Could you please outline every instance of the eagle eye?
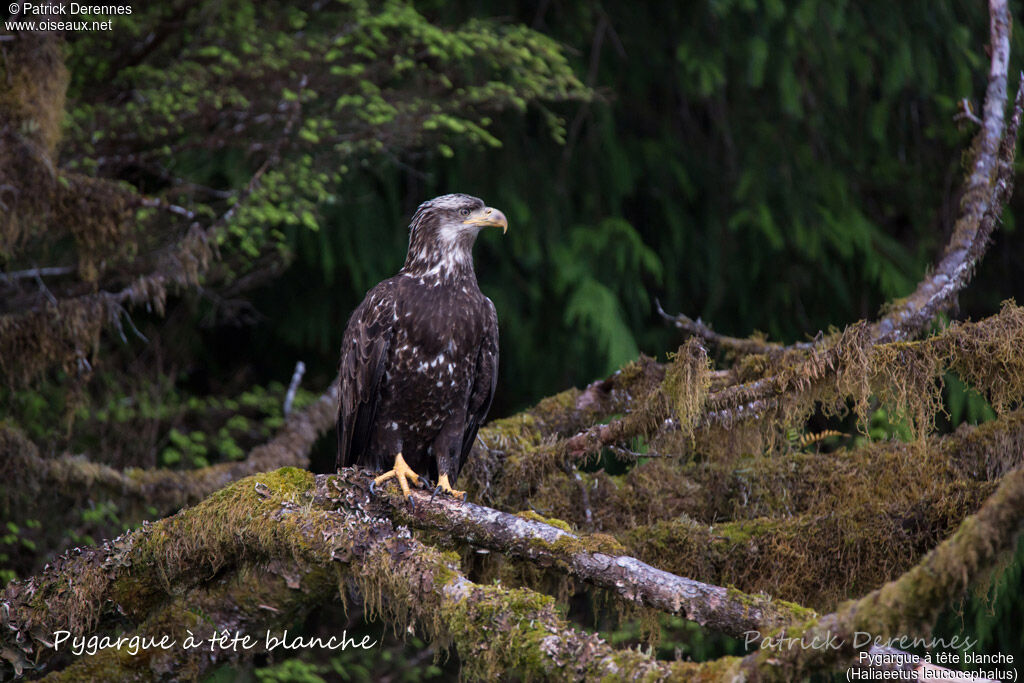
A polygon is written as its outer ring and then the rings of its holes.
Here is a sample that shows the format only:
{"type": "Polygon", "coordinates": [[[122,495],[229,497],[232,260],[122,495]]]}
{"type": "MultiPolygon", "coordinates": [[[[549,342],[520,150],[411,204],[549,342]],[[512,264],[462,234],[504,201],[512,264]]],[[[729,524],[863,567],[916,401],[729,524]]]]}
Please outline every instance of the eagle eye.
{"type": "Polygon", "coordinates": [[[467,208],[461,208],[459,212],[461,216],[468,216],[470,212],[471,211],[467,208]]]}

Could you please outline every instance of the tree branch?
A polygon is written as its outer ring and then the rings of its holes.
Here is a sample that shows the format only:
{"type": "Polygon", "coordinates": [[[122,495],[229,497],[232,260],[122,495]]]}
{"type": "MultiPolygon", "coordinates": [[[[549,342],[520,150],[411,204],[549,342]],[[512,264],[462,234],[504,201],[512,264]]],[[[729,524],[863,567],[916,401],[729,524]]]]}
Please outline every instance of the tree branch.
{"type": "Polygon", "coordinates": [[[288,416],[291,412],[292,406],[296,392],[306,369],[304,362],[300,360],[296,364],[294,372],[287,390],[283,405],[283,415],[288,416]]]}
{"type": "Polygon", "coordinates": [[[672,316],[665,312],[658,299],[654,299],[658,314],[664,321],[691,336],[695,336],[714,346],[721,348],[736,355],[769,354],[792,350],[813,350],[820,347],[822,336],[820,331],[814,342],[799,342],[789,345],[753,338],[740,338],[723,335],[715,332],[700,319],[694,320],[682,313],[672,316]]]}
{"type": "Polygon", "coordinates": [[[1018,468],[1004,477],[996,491],[975,514],[964,520],[957,532],[926,555],[922,562],[896,580],[843,607],[838,611],[801,626],[787,628],[773,635],[793,638],[810,642],[816,637],[838,643],[838,648],[769,648],[747,656],[743,661],[743,669],[752,681],[788,681],[802,678],[812,672],[825,670],[856,658],[858,653],[868,650],[870,641],[855,645],[857,633],[885,638],[917,635],[927,637],[931,625],[941,609],[966,590],[973,580],[994,564],[1001,555],[1013,547],[1024,526],[1024,469],[1018,468]]]}
{"type": "MultiPolygon", "coordinates": [[[[1016,127],[1012,126],[1004,135],[1004,117],[1006,105],[1011,23],[1010,14],[1005,0],[989,0],[991,59],[981,127],[976,145],[978,152],[967,180],[959,218],[943,255],[930,275],[922,280],[913,293],[873,326],[872,339],[881,343],[906,339],[916,335],[927,326],[937,313],[952,304],[957,294],[969,281],[975,267],[983,254],[990,234],[997,222],[1012,183],[1012,174],[1006,174],[1006,159],[1000,159],[1000,150],[1008,151],[1011,160],[1016,143],[1016,127]]],[[[1018,90],[1014,116],[1019,123],[1022,93],[1018,90]]]]}
{"type": "Polygon", "coordinates": [[[0,473],[6,481],[20,481],[21,487],[0,488],[0,508],[19,511],[21,515],[30,516],[35,505],[42,503],[49,507],[54,506],[54,497],[69,500],[86,492],[108,496],[128,511],[130,519],[152,517],[147,508],[156,508],[159,517],[171,513],[186,505],[195,504],[232,481],[257,473],[287,466],[307,467],[309,452],[316,440],[333,427],[337,412],[338,386],[336,382],[311,405],[288,416],[283,426],[271,440],[252,449],[244,460],[218,464],[192,470],[147,469],[131,468],[120,470],[79,457],[65,456],[54,459],[41,457],[33,443],[16,432],[0,429],[0,473]],[[40,495],[45,489],[50,496],[40,495]]]}
{"type": "MultiPolygon", "coordinates": [[[[852,396],[863,408],[871,391],[890,391],[894,385],[897,394],[906,393],[904,384],[910,381],[920,383],[923,393],[902,395],[905,402],[929,399],[923,373],[927,371],[929,380],[939,377],[944,369],[958,369],[958,359],[965,358],[981,344],[989,344],[988,352],[975,358],[978,367],[959,367],[963,371],[981,373],[980,365],[1018,367],[1016,344],[1024,344],[1024,319],[1019,308],[1007,302],[999,314],[975,323],[958,323],[929,338],[920,341],[877,343],[871,337],[871,328],[863,323],[851,326],[829,347],[803,355],[800,360],[786,363],[781,371],[751,382],[733,385],[708,394],[700,427],[730,425],[738,420],[763,417],[767,411],[791,407],[796,414],[805,414],[821,397],[815,391],[825,391],[828,398],[841,402],[852,396]],[[922,361],[919,365],[940,364],[929,368],[909,365],[910,361],[922,361]],[[1001,343],[1008,339],[1014,340],[1008,346],[1001,343]]],[[[607,445],[640,435],[649,435],[649,426],[655,424],[660,431],[679,429],[678,421],[669,413],[652,416],[643,414],[642,406],[634,401],[630,414],[606,424],[597,424],[565,440],[555,451],[563,451],[574,459],[587,458],[607,445]]]]}
{"type": "MultiPolygon", "coordinates": [[[[369,500],[368,478],[358,473],[314,479],[309,472],[288,468],[240,481],[194,507],[95,548],[65,554],[36,577],[7,585],[0,606],[5,659],[20,653],[19,667],[44,666],[53,657],[53,632],[63,629],[82,636],[104,626],[112,612],[104,607],[111,604],[128,619],[166,632],[171,626],[158,620],[166,597],[184,594],[183,602],[194,609],[198,589],[221,570],[280,559],[294,569],[293,582],[320,571],[338,572],[342,584],[359,590],[371,612],[385,610],[391,618],[422,630],[433,640],[456,642],[469,678],[487,678],[507,668],[545,679],[572,679],[579,676],[660,675],[695,670],[698,664],[660,662],[634,651],[615,651],[597,636],[575,631],[558,615],[552,599],[529,590],[476,585],[461,574],[453,556],[440,553],[395,528],[369,500]],[[309,505],[315,500],[331,500],[330,511],[309,505]]],[[[274,622],[271,610],[263,621],[251,607],[240,621],[248,628],[274,622]]],[[[160,677],[160,658],[149,661],[147,676],[160,677]]],[[[217,620],[231,614],[230,604],[208,616],[217,620]]],[[[105,652],[105,662],[123,665],[123,659],[105,652]]],[[[218,631],[232,624],[214,621],[218,631]]],[[[310,594],[309,599],[322,601],[322,594],[310,594]]],[[[72,680],[81,669],[67,673],[72,680]]],[[[229,592],[238,582],[228,581],[229,592]]]]}
{"type": "MultiPolygon", "coordinates": [[[[940,260],[909,297],[890,306],[887,314],[870,326],[872,343],[878,344],[904,340],[917,335],[941,312],[953,304],[957,295],[969,282],[977,263],[981,260],[1013,187],[1013,166],[1018,132],[1024,110],[1024,72],[1021,75],[1009,125],[1004,129],[1011,20],[1005,0],[990,0],[990,31],[991,61],[982,122],[976,143],[978,151],[971,171],[965,181],[965,191],[958,220],[940,260]]],[[[787,347],[718,335],[701,322],[680,314],[673,318],[665,314],[658,303],[661,316],[686,332],[740,353],[775,353],[788,350],[814,350],[816,343],[800,343],[787,347]]],[[[709,419],[728,423],[734,420],[756,418],[774,407],[774,401],[762,391],[775,378],[768,378],[749,384],[731,388],[733,393],[749,396],[748,400],[709,412],[709,419]]],[[[606,430],[608,438],[614,436],[614,430],[606,430]]]]}
{"type": "Polygon", "coordinates": [[[707,584],[674,575],[622,554],[623,548],[613,537],[602,534],[581,536],[527,516],[511,514],[445,497],[436,497],[420,491],[413,491],[414,511],[409,511],[402,495],[383,493],[393,508],[392,515],[397,521],[417,528],[444,533],[471,545],[533,561],[538,565],[565,570],[593,585],[611,590],[626,600],[680,616],[717,631],[736,637],[746,632],[804,620],[815,613],[797,605],[707,584]]]}
{"type": "MultiPolygon", "coordinates": [[[[53,633],[63,629],[82,636],[103,627],[115,611],[141,626],[139,633],[179,635],[191,622],[164,618],[179,608],[202,609],[210,630],[263,628],[281,622],[279,605],[300,613],[322,597],[335,571],[344,586],[358,589],[370,611],[386,610],[390,619],[423,630],[430,639],[456,643],[469,678],[487,678],[508,668],[542,678],[566,680],[594,676],[693,675],[723,680],[738,674],[734,657],[702,664],[660,662],[634,651],[615,651],[598,637],[578,632],[557,615],[552,599],[529,590],[472,584],[459,570],[454,558],[403,534],[370,498],[366,474],[350,470],[333,477],[286,468],[237,482],[194,507],[95,548],[64,554],[39,576],[7,585],[0,603],[5,660],[19,652],[16,666],[45,665],[53,655],[53,633]],[[229,580],[209,588],[209,578],[227,569],[229,580]],[[248,600],[250,605],[238,614],[231,605],[248,600]]],[[[1020,510],[1024,505],[1024,470],[1007,476],[999,490],[959,532],[903,578],[843,611],[817,621],[804,631],[834,624],[887,633],[937,609],[1010,544],[1021,523],[1020,510]],[[840,619],[856,616],[848,625],[840,619]]],[[[531,535],[584,572],[607,572],[599,553],[557,552],[562,535],[540,523],[523,520],[504,539],[524,549],[531,535]]],[[[823,656],[797,649],[771,657],[756,653],[742,661],[748,675],[755,679],[805,671],[806,660],[823,656]]],[[[689,597],[671,595],[676,590],[707,592],[704,588],[659,573],[658,588],[633,586],[640,598],[671,607],[689,597]]],[[[156,678],[165,672],[167,657],[151,656],[132,662],[109,651],[98,662],[114,667],[106,673],[129,670],[156,678]]],[[[858,648],[846,647],[814,665],[833,666],[852,660],[858,648]]],[[[499,532],[501,517],[479,518],[479,508],[469,529],[499,532]]],[[[616,558],[620,581],[631,582],[642,566],[616,558]]],[[[200,674],[217,659],[189,658],[189,669],[200,674]]],[[[83,660],[63,675],[72,680],[89,665],[83,660]]],[[[456,503],[441,500],[434,512],[452,512],[456,503]]]]}
{"type": "Polygon", "coordinates": [[[54,266],[50,267],[35,267],[24,270],[6,273],[0,272],[0,281],[7,282],[15,281],[23,279],[50,276],[66,275],[74,272],[78,269],[73,266],[54,266]]]}
{"type": "MultiPolygon", "coordinates": [[[[123,635],[127,643],[122,647],[108,647],[92,655],[80,656],[64,669],[52,672],[40,680],[50,683],[64,681],[75,683],[85,680],[197,680],[223,663],[241,661],[255,654],[268,652],[266,635],[280,636],[337,589],[335,575],[324,568],[313,568],[304,573],[290,572],[281,561],[257,564],[244,564],[216,581],[190,589],[153,610],[134,631],[123,635]],[[133,655],[130,643],[132,637],[174,640],[174,646],[141,648],[133,655]],[[251,636],[253,647],[234,646],[215,639],[225,633],[251,636]],[[190,636],[200,646],[188,649],[183,645],[190,636]]],[[[64,652],[70,649],[70,638],[60,647],[64,652]]]]}

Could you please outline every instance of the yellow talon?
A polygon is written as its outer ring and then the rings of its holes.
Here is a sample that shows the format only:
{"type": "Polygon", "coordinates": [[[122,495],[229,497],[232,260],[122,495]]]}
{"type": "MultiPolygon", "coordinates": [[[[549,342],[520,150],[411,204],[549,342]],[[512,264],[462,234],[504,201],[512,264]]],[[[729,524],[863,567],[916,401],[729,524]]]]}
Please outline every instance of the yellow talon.
{"type": "Polygon", "coordinates": [[[466,496],[466,491],[454,490],[449,483],[449,478],[447,473],[440,475],[438,483],[438,488],[439,488],[446,493],[457,499],[465,500],[466,496]]]}
{"type": "Polygon", "coordinates": [[[395,458],[395,461],[393,469],[382,474],[374,479],[374,485],[378,485],[392,478],[397,478],[404,496],[408,498],[411,494],[407,479],[411,479],[413,483],[418,485],[421,477],[411,469],[404,460],[402,454],[398,453],[395,458]]]}

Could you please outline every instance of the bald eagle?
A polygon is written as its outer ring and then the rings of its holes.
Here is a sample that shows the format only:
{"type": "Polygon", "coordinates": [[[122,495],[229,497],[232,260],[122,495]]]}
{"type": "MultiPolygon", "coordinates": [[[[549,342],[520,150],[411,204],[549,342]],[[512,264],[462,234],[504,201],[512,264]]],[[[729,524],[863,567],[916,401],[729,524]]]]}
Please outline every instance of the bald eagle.
{"type": "Polygon", "coordinates": [[[462,194],[447,194],[421,204],[411,220],[408,254],[400,272],[371,289],[349,320],[343,337],[340,365],[341,390],[338,417],[338,468],[357,465],[379,472],[391,465],[391,469],[374,479],[375,485],[396,477],[406,498],[410,495],[409,482],[420,484],[422,474],[437,484],[437,490],[462,499],[466,493],[452,489],[493,400],[498,369],[498,324],[494,303],[480,292],[473,267],[472,247],[481,228],[498,225],[507,231],[508,221],[501,211],[484,205],[480,199],[462,194]]]}

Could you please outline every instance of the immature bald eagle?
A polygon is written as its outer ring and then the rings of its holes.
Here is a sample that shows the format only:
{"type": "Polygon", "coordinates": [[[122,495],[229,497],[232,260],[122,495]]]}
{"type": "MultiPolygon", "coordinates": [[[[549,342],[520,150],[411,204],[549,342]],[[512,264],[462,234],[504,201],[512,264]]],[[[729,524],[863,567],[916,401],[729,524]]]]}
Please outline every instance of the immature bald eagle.
{"type": "Polygon", "coordinates": [[[420,473],[437,482],[439,490],[464,499],[464,492],[452,489],[493,400],[498,368],[498,325],[494,304],[479,290],[472,262],[472,247],[479,231],[486,226],[500,226],[507,231],[507,219],[501,211],[485,206],[481,199],[461,194],[448,194],[423,203],[412,218],[408,254],[401,272],[372,288],[350,318],[343,339],[340,364],[341,396],[338,417],[338,467],[357,465],[380,471],[393,461],[393,468],[375,479],[376,484],[396,477],[405,495],[409,496],[408,480],[420,483],[420,473]]]}

